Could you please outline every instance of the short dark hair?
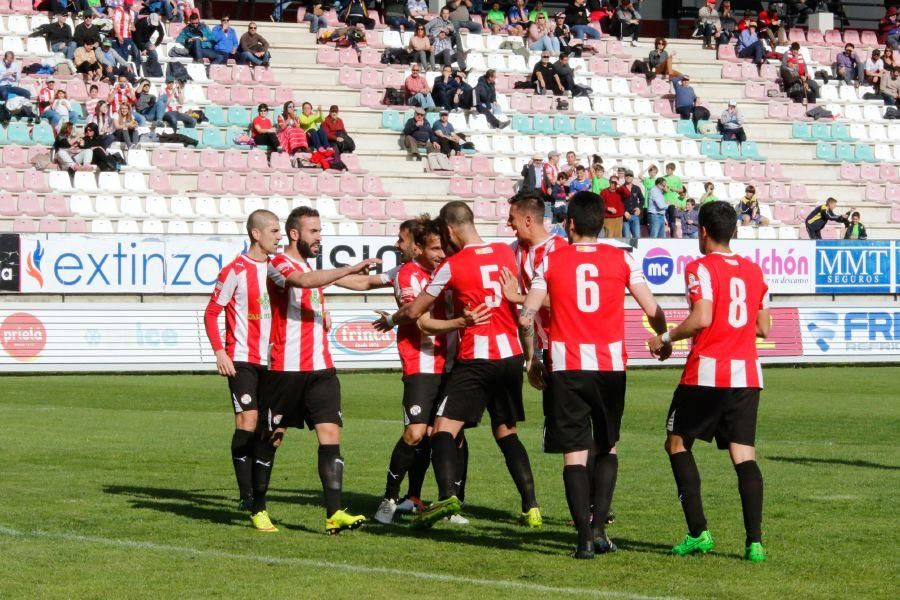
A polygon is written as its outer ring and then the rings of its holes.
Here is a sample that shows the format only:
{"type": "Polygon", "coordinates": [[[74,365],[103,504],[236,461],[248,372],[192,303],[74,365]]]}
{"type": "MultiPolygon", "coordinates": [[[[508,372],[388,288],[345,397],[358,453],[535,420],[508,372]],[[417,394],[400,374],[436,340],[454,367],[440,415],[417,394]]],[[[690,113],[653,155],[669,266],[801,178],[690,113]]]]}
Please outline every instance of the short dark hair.
{"type": "Polygon", "coordinates": [[[790,45],[790,50],[795,51],[800,50],[800,44],[796,42],[795,42],[790,45]]]}
{"type": "Polygon", "coordinates": [[[316,209],[306,206],[300,206],[293,209],[287,218],[285,224],[285,230],[289,232],[291,229],[300,231],[300,222],[302,218],[309,217],[320,217],[319,213],[316,209]]]}
{"type": "Polygon", "coordinates": [[[665,183],[666,181],[664,177],[659,177],[655,180],[654,185],[658,185],[661,183],[665,183]]]}
{"type": "Polygon", "coordinates": [[[524,212],[530,213],[537,218],[542,219],[545,212],[545,203],[543,198],[543,194],[535,190],[526,190],[510,198],[509,201],[510,205],[515,207],[524,212]]]}
{"type": "Polygon", "coordinates": [[[858,217],[856,218],[860,217],[860,212],[858,211],[853,211],[850,216],[852,217],[850,218],[858,217]]]}
{"type": "Polygon", "coordinates": [[[722,201],[705,202],[700,208],[698,218],[699,226],[705,229],[707,235],[715,241],[721,244],[728,244],[734,235],[737,224],[737,214],[734,208],[730,203],[722,201]]]}
{"type": "Polygon", "coordinates": [[[431,219],[427,214],[420,217],[416,220],[417,226],[413,231],[413,239],[415,244],[419,246],[425,246],[429,237],[436,235],[444,246],[443,230],[440,223],[437,220],[431,219]]]}
{"type": "Polygon", "coordinates": [[[573,195],[569,200],[567,208],[567,219],[573,222],[574,230],[577,235],[587,237],[597,237],[602,230],[604,219],[604,204],[599,195],[588,191],[582,191],[573,195]]]}
{"type": "Polygon", "coordinates": [[[675,170],[677,167],[677,166],[674,162],[670,162],[665,165],[666,170],[671,169],[675,170]]]}
{"type": "Polygon", "coordinates": [[[474,225],[474,215],[472,211],[466,203],[461,201],[450,201],[441,208],[439,215],[440,219],[448,226],[453,227],[467,224],[474,225]]]}

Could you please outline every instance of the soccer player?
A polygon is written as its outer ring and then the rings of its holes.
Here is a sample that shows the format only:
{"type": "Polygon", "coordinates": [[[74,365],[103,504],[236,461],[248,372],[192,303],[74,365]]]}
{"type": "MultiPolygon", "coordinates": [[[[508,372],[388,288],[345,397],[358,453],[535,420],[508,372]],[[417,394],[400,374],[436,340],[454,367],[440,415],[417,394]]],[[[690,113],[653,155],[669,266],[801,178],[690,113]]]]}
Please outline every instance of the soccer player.
{"type": "Polygon", "coordinates": [[[691,449],[696,438],[710,442],[715,437],[719,449],[728,449],[737,475],[746,532],[745,559],[762,562],[765,558],[761,537],[763,497],[763,479],[755,458],[755,432],[760,390],[763,386],[762,372],[756,349],[756,337],[766,338],[770,327],[766,284],[760,268],[752,262],[733,253],[729,247],[737,222],[735,209],[727,202],[711,202],[701,206],[699,213],[699,248],[704,256],[688,264],[685,273],[690,312],[687,318],[673,329],[647,341],[651,352],[657,353],[667,345],[688,338],[693,340],[680,382],[674,393],[668,414],[666,446],[689,532],[681,543],[673,547],[673,553],[679,555],[710,552],[714,546],[702,507],[700,477],[691,449]]]}
{"type": "Polygon", "coordinates": [[[454,315],[483,304],[491,309],[489,321],[462,329],[456,360],[449,374],[443,399],[438,406],[432,438],[432,463],[439,490],[439,499],[418,515],[417,524],[428,528],[439,519],[459,513],[461,504],[455,493],[456,458],[456,438],[465,425],[477,425],[486,409],[490,415],[493,433],[521,497],[521,521],[529,527],[541,527],[542,520],[534,489],[534,482],[528,455],[517,435],[515,424],[525,418],[522,397],[523,344],[531,344],[531,338],[519,339],[515,305],[503,297],[500,279],[502,269],[516,270],[515,257],[509,246],[501,243],[484,243],[475,229],[473,212],[464,202],[454,201],[443,205],[439,215],[447,238],[459,250],[439,267],[427,287],[414,300],[386,319],[388,325],[422,317],[446,289],[452,292],[454,315]]]}
{"type": "Polygon", "coordinates": [[[592,559],[596,553],[614,552],[616,548],[604,530],[615,486],[618,463],[614,448],[618,440],[625,400],[627,354],[625,346],[625,294],[626,288],[648,317],[650,325],[658,332],[666,331],[665,316],[649,289],[642,273],[629,251],[597,240],[604,223],[604,208],[599,196],[590,192],[579,192],[569,200],[565,225],[572,244],[547,254],[535,274],[520,317],[520,325],[531,328],[548,295],[552,309],[548,337],[550,377],[547,431],[564,460],[563,480],[570,511],[578,533],[578,541],[573,557],[580,559],[592,559]],[[588,472],[588,457],[591,450],[595,452],[593,477],[588,472]],[[590,485],[594,486],[593,520],[590,516],[590,485]]]}
{"type": "MultiPolygon", "coordinates": [[[[421,480],[428,465],[428,429],[432,423],[442,387],[445,365],[452,363],[456,348],[456,332],[469,324],[475,324],[489,315],[486,307],[481,307],[482,311],[450,320],[450,309],[447,299],[435,303],[430,314],[400,325],[397,332],[397,344],[403,370],[403,384],[404,432],[393,449],[387,474],[384,498],[375,515],[377,522],[390,525],[398,508],[400,486],[405,475],[417,461],[420,472],[416,474],[416,481],[411,481],[407,500],[420,506],[421,480]]],[[[401,224],[397,246],[407,259],[393,282],[398,307],[413,300],[428,284],[434,271],[445,258],[439,224],[425,216],[401,224]]],[[[458,441],[458,458],[466,463],[467,447],[461,433],[462,439],[458,441]]],[[[458,465],[457,470],[463,475],[458,481],[458,489],[463,486],[465,465],[458,465]]],[[[454,515],[460,523],[461,515],[454,515]]]]}
{"type": "Polygon", "coordinates": [[[340,429],[342,425],[340,385],[329,351],[327,336],[330,324],[322,288],[353,274],[367,274],[370,267],[382,261],[375,259],[367,259],[354,265],[333,269],[314,271],[307,261],[318,256],[321,249],[321,223],[318,212],[308,207],[298,207],[291,212],[284,225],[290,242],[283,253],[271,260],[268,286],[272,307],[272,326],[269,371],[264,389],[267,442],[263,447],[265,455],[257,454],[258,463],[262,459],[269,467],[254,494],[254,502],[264,502],[274,456],[287,427],[307,427],[315,430],[319,444],[318,457],[318,470],[324,493],[326,512],[325,531],[329,534],[336,534],[345,529],[355,529],[364,523],[365,517],[347,513],[341,506],[344,461],[340,453],[340,429]]]}
{"type": "Polygon", "coordinates": [[[235,416],[235,427],[231,442],[231,453],[240,496],[239,509],[251,511],[251,521],[259,531],[275,531],[264,508],[254,505],[253,496],[255,438],[261,385],[266,375],[267,353],[271,323],[271,312],[266,282],[270,255],[276,254],[281,236],[277,215],[267,210],[257,210],[249,215],[246,226],[251,241],[247,252],[238,256],[221,271],[205,312],[204,321],[207,336],[215,354],[217,370],[220,375],[227,377],[235,416]],[[223,346],[218,325],[218,317],[224,308],[226,315],[225,324],[226,340],[223,346]]]}

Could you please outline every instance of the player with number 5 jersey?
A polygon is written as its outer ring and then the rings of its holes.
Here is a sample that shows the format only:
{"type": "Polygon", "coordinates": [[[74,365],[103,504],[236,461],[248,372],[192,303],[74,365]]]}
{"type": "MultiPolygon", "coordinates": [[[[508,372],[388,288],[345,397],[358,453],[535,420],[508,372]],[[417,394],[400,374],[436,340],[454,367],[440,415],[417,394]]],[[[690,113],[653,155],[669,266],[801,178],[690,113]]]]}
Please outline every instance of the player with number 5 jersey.
{"type": "Polygon", "coordinates": [[[743,511],[746,537],[744,558],[755,562],[766,560],[761,539],[763,497],[763,479],[755,458],[755,437],[758,405],[763,378],[756,348],[756,337],[766,338],[769,332],[768,289],[759,266],[732,252],[729,244],[735,233],[737,216],[732,206],[724,201],[703,204],[699,213],[699,245],[703,257],[690,263],[684,271],[690,312],[687,319],[670,331],[647,341],[651,352],[656,353],[672,342],[689,338],[693,341],[680,383],[673,396],[666,422],[667,435],[666,446],[689,532],[681,543],[673,547],[673,553],[679,555],[710,552],[714,546],[703,510],[700,492],[700,476],[691,451],[694,440],[716,441],[719,448],[728,450],[736,472],[743,511]]]}

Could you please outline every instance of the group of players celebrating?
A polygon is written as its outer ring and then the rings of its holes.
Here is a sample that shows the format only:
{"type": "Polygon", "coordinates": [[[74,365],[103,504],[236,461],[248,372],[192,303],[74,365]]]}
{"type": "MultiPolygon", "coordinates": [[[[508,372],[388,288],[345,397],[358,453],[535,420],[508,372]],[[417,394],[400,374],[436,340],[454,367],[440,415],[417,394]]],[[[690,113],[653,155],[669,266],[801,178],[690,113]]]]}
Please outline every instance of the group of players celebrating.
{"type": "Polygon", "coordinates": [[[216,355],[218,372],[228,377],[236,423],[231,448],[241,501],[257,530],[276,531],[267,513],[265,499],[275,454],[289,426],[314,428],[319,442],[318,466],[325,497],[327,534],[360,527],[366,519],[341,509],[343,462],[340,455],[340,387],[328,350],[329,319],[322,288],[334,284],[358,291],[393,285],[399,310],[382,314],[373,326],[385,332],[397,326],[397,343],[403,370],[404,429],[390,456],[384,498],[373,518],[382,524],[391,524],[398,509],[415,512],[413,526],[427,528],[444,519],[461,522],[469,455],[464,430],[478,425],[487,409],[494,436],[521,498],[520,520],[528,527],[541,527],[542,518],[528,454],[517,434],[516,424],[524,420],[523,377],[543,392],[544,452],[562,453],[565,495],[578,537],[573,557],[584,560],[617,549],[606,533],[618,469],[617,445],[624,408],[626,383],[625,308],[627,291],[642,310],[657,335],[647,341],[651,354],[667,360],[676,341],[693,338],[691,349],[668,413],[666,446],[689,531],[672,552],[679,555],[710,552],[714,545],[703,513],[699,473],[690,449],[697,438],[728,449],[737,475],[746,532],[745,558],[760,562],[766,557],[761,543],[763,479],[755,459],[756,418],[762,375],[755,339],[769,334],[768,289],[757,265],[729,251],[737,220],[734,209],[724,201],[704,204],[699,215],[701,257],[687,265],[685,277],[690,314],[671,331],[629,249],[600,239],[604,212],[600,196],[582,191],[570,199],[564,224],[568,240],[546,231],[542,197],[527,192],[510,199],[509,223],[517,238],[513,244],[483,242],[476,230],[472,211],[464,202],[448,202],[435,220],[425,216],[401,223],[397,244],[402,264],[381,274],[368,274],[379,261],[370,259],[348,267],[315,271],[306,263],[321,250],[321,223],[313,209],[295,208],[284,225],[289,239],[284,253],[276,254],[281,235],[276,215],[258,210],[248,217],[249,250],[222,270],[206,312],[206,329],[216,355]],[[439,499],[425,507],[419,498],[429,463],[433,468],[439,499]],[[226,311],[226,341],[222,344],[217,323],[220,311],[226,311]],[[409,493],[401,499],[400,486],[408,475],[409,493]]]}

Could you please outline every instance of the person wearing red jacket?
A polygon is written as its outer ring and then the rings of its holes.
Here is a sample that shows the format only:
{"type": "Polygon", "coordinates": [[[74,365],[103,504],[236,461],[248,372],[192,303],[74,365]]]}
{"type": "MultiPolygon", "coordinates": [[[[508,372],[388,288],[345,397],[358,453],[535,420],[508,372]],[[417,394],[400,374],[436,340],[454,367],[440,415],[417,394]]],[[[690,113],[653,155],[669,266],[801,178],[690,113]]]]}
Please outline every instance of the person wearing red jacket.
{"type": "Polygon", "coordinates": [[[331,146],[339,153],[351,153],[355,151],[355,143],[347,133],[346,129],[342,120],[339,116],[339,107],[336,105],[331,105],[328,114],[324,119],[321,126],[322,131],[324,131],[331,146]]]}
{"type": "Polygon", "coordinates": [[[609,187],[601,191],[600,196],[605,209],[603,228],[606,238],[621,238],[623,230],[624,204],[625,197],[630,196],[630,191],[618,187],[618,178],[614,176],[609,178],[609,187]]]}

